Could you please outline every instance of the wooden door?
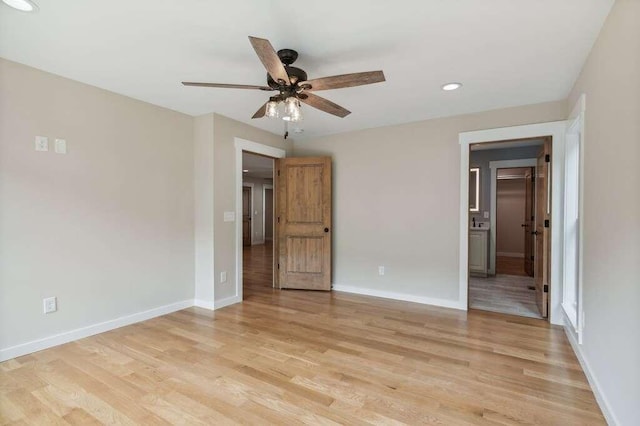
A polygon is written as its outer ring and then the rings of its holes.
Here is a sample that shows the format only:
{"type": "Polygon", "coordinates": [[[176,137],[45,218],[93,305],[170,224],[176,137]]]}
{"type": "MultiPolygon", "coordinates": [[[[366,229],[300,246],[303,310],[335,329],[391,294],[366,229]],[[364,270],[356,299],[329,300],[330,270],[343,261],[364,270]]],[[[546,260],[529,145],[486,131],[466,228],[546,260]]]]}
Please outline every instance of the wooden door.
{"type": "Polygon", "coordinates": [[[242,198],[242,202],[243,240],[243,246],[251,246],[251,234],[252,230],[251,221],[251,211],[252,207],[251,202],[251,187],[243,187],[242,198]]]}
{"type": "Polygon", "coordinates": [[[546,141],[537,158],[537,165],[535,187],[536,200],[535,229],[534,279],[536,290],[536,302],[541,315],[546,318],[548,314],[548,304],[550,268],[550,226],[551,196],[550,192],[551,184],[550,168],[551,153],[549,141],[546,141]]]}
{"type": "Polygon", "coordinates": [[[533,277],[534,275],[534,253],[535,251],[534,240],[532,232],[535,226],[535,189],[535,168],[529,168],[525,173],[525,208],[523,225],[524,235],[524,270],[527,275],[533,277]]]}
{"type": "Polygon", "coordinates": [[[331,287],[331,159],[327,157],[312,157],[308,158],[285,158],[276,160],[276,201],[277,215],[276,224],[278,283],[280,288],[330,291],[331,287]]]}
{"type": "Polygon", "coordinates": [[[273,241],[273,189],[267,188],[264,192],[264,206],[265,214],[264,212],[265,228],[265,240],[269,241],[273,241]]]}

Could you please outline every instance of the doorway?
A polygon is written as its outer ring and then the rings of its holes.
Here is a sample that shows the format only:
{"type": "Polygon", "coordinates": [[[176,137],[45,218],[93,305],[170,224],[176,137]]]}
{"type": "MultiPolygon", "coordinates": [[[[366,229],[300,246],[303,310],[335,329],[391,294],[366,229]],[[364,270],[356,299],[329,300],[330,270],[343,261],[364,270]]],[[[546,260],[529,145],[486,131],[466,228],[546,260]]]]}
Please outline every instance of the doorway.
{"type": "Polygon", "coordinates": [[[243,276],[242,285],[245,298],[265,290],[269,291],[274,287],[273,276],[273,248],[272,239],[274,208],[272,197],[269,201],[265,199],[265,194],[272,196],[274,180],[274,158],[249,152],[243,150],[242,155],[242,254],[243,276]],[[269,238],[265,232],[270,232],[269,238]]]}
{"type": "Polygon", "coordinates": [[[550,160],[551,138],[542,137],[473,145],[469,146],[470,169],[485,175],[485,182],[478,184],[483,187],[479,200],[469,204],[469,272],[468,303],[470,308],[535,318],[546,318],[549,286],[550,233],[536,227],[545,225],[550,220],[550,200],[548,166],[546,160],[550,160]]]}
{"type": "Polygon", "coordinates": [[[535,240],[532,234],[535,216],[534,206],[535,182],[535,167],[521,167],[517,168],[502,168],[497,170],[496,198],[496,274],[534,277],[533,261],[534,245],[535,240]]]}

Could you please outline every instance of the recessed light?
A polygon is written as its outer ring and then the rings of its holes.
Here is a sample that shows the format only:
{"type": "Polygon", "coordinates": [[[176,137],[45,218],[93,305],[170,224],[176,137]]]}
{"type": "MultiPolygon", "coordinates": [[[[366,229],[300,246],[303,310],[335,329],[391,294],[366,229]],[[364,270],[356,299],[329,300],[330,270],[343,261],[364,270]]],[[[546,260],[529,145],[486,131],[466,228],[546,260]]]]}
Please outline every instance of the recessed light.
{"type": "Polygon", "coordinates": [[[17,10],[24,12],[32,12],[37,11],[38,7],[33,1],[29,0],[2,0],[5,4],[17,10]]]}
{"type": "Polygon", "coordinates": [[[246,173],[250,171],[247,169],[245,169],[244,168],[243,173],[246,173]]]}
{"type": "Polygon", "coordinates": [[[450,83],[445,84],[442,86],[442,90],[447,91],[452,91],[462,87],[462,83],[452,82],[450,83]]]}

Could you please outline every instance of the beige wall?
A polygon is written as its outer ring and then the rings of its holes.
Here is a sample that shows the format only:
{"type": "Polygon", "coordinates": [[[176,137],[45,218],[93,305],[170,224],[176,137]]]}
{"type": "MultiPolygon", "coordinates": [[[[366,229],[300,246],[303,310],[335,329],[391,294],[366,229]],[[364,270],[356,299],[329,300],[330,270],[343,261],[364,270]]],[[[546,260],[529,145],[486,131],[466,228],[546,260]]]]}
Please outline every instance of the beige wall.
{"type": "Polygon", "coordinates": [[[214,255],[215,275],[215,300],[218,301],[235,296],[236,264],[235,258],[236,254],[235,227],[235,222],[224,222],[223,217],[225,211],[235,211],[235,202],[236,198],[235,189],[235,153],[234,138],[239,138],[279,148],[291,152],[292,144],[290,140],[285,141],[281,135],[276,135],[250,126],[214,113],[214,233],[215,251],[214,255]],[[221,271],[226,271],[228,279],[224,284],[218,283],[221,271]]]}
{"type": "Polygon", "coordinates": [[[4,349],[55,334],[188,299],[194,299],[193,204],[193,118],[11,62],[0,59],[0,348],[4,349]],[[42,298],[57,295],[59,312],[43,315],[42,298]],[[35,135],[49,136],[50,152],[34,151],[35,135]],[[53,138],[67,139],[68,153],[64,155],[53,153],[53,138]]]}
{"type": "Polygon", "coordinates": [[[496,251],[498,256],[503,255],[516,255],[520,257],[524,257],[524,232],[521,226],[524,222],[525,210],[525,179],[503,179],[497,181],[496,202],[497,211],[496,214],[496,251]]]}
{"type": "Polygon", "coordinates": [[[583,272],[585,321],[584,340],[581,350],[620,425],[637,424],[640,417],[640,357],[640,256],[640,92],[640,0],[618,0],[614,5],[594,47],[570,95],[568,106],[570,112],[581,93],[586,93],[586,108],[584,152],[584,224],[583,244],[584,268],[583,272]]]}
{"type": "Polygon", "coordinates": [[[213,113],[194,118],[194,182],[195,200],[194,209],[195,231],[194,236],[195,258],[195,298],[199,304],[212,305],[214,298],[214,198],[213,173],[214,165],[213,113]]]}
{"type": "Polygon", "coordinates": [[[295,155],[331,155],[334,163],[334,221],[333,246],[334,284],[372,290],[393,292],[413,296],[450,301],[458,301],[459,287],[460,146],[457,139],[460,132],[515,125],[561,120],[566,118],[566,101],[492,111],[450,118],[438,119],[340,134],[294,143],[295,155]],[[385,276],[378,276],[378,265],[386,266],[385,276]]]}

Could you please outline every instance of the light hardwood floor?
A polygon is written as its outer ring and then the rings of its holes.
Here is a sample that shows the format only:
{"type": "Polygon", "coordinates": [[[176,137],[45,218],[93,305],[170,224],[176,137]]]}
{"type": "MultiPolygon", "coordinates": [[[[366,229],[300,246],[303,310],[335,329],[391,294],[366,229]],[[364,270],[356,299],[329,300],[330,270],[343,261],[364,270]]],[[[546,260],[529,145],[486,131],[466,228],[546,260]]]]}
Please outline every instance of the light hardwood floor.
{"type": "Polygon", "coordinates": [[[245,287],[245,302],[212,312],[195,307],[9,361],[0,364],[0,424],[80,424],[107,423],[130,424],[336,424],[525,424],[568,425],[605,424],[594,397],[562,330],[542,321],[477,311],[465,312],[337,292],[277,291],[268,286],[269,270],[245,273],[255,278],[245,287]]]}

